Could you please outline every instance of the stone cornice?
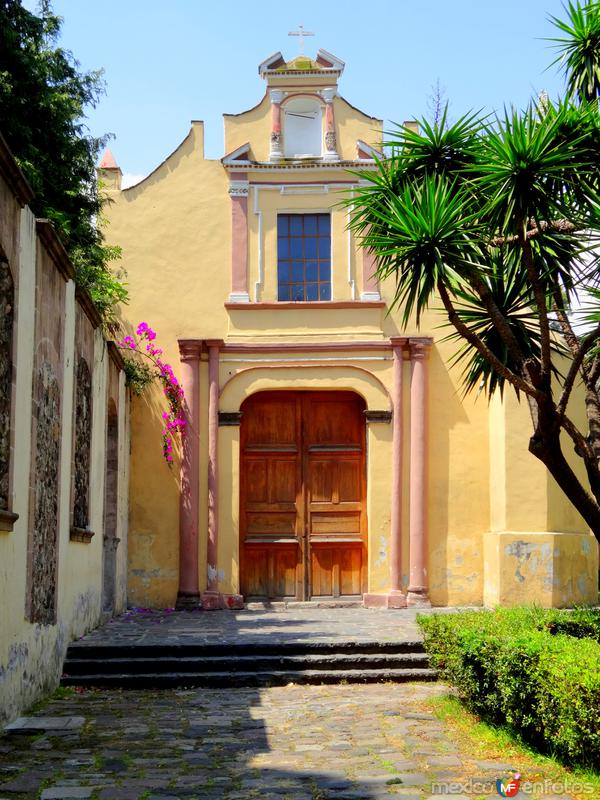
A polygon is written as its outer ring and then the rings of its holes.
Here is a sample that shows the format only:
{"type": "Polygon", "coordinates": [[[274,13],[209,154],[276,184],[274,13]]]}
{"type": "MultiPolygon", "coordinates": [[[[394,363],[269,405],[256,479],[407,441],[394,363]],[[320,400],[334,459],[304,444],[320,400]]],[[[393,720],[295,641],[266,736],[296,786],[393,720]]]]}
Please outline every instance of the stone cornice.
{"type": "Polygon", "coordinates": [[[375,161],[370,159],[360,159],[358,160],[343,160],[334,162],[328,161],[308,161],[305,163],[291,163],[287,164],[281,161],[275,162],[255,162],[248,160],[227,161],[222,161],[223,165],[226,170],[240,170],[242,167],[244,171],[269,171],[322,170],[344,171],[351,170],[371,170],[375,168],[375,161]]]}
{"type": "Polygon", "coordinates": [[[102,323],[102,319],[101,315],[88,292],[84,289],[78,288],[76,290],[76,299],[82,309],[88,318],[94,329],[97,329],[102,323]]]}
{"type": "Polygon", "coordinates": [[[37,233],[45,248],[58,269],[66,280],[74,280],[75,276],[75,271],[71,261],[64,247],[51,223],[46,219],[38,219],[36,221],[36,227],[37,233]]]}
{"type": "Polygon", "coordinates": [[[122,371],[125,367],[125,362],[120,348],[116,344],[113,340],[107,340],[106,343],[109,355],[109,356],[117,368],[122,371]]]}
{"type": "Polygon", "coordinates": [[[8,184],[21,207],[30,204],[34,197],[34,192],[17,163],[4,137],[0,133],[0,172],[8,184]]]}
{"type": "Polygon", "coordinates": [[[203,339],[179,339],[178,342],[181,361],[188,361],[199,360],[202,354],[204,347],[203,339]]]}

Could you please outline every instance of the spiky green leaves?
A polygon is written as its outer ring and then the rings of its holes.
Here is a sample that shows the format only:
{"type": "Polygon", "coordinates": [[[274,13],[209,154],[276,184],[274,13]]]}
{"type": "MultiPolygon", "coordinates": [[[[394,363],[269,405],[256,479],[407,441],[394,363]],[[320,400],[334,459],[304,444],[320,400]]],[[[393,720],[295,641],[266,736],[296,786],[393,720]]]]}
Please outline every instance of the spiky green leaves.
{"type": "Polygon", "coordinates": [[[566,7],[568,18],[565,22],[551,15],[550,19],[563,35],[550,39],[559,53],[553,64],[561,64],[565,72],[567,83],[567,91],[572,98],[578,98],[582,102],[596,102],[600,94],[600,3],[595,0],[589,0],[583,3],[570,1],[566,7]]]}

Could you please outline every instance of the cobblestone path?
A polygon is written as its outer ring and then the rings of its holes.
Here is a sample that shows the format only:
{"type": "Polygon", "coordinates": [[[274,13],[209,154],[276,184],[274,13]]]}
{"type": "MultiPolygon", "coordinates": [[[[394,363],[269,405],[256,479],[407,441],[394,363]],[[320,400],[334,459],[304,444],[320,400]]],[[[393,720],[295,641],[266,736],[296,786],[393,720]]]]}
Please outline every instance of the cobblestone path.
{"type": "Polygon", "coordinates": [[[36,718],[72,717],[71,728],[30,736],[25,734],[0,737],[0,800],[90,798],[105,800],[165,800],[173,798],[207,800],[377,800],[423,800],[440,794],[432,784],[476,780],[484,781],[486,790],[453,797],[498,798],[493,782],[514,765],[474,761],[454,743],[442,723],[429,714],[422,714],[422,700],[446,690],[439,684],[377,684],[373,685],[291,686],[262,689],[138,691],[90,691],[52,701],[36,718]]]}

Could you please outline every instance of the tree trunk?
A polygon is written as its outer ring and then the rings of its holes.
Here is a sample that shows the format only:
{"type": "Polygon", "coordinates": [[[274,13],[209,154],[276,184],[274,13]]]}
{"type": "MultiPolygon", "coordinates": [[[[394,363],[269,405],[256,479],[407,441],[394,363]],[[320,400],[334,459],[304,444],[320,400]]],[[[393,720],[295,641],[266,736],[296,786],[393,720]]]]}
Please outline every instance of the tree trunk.
{"type": "Polygon", "coordinates": [[[544,433],[543,424],[538,424],[538,429],[530,439],[529,446],[529,451],[544,464],[567,498],[573,505],[591,529],[600,544],[600,506],[581,483],[568,463],[562,451],[558,432],[544,433]]]}

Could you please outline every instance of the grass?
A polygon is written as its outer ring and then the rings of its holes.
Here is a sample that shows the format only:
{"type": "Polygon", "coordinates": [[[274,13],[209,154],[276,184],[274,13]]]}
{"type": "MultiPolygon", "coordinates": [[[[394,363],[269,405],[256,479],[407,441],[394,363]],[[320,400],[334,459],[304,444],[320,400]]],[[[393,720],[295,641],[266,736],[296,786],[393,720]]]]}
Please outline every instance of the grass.
{"type": "Polygon", "coordinates": [[[538,752],[522,740],[516,731],[504,726],[495,726],[485,722],[467,710],[458,698],[452,695],[444,695],[424,700],[421,704],[424,710],[429,710],[448,727],[452,738],[462,750],[468,753],[470,758],[477,761],[498,759],[504,762],[513,762],[518,765],[524,781],[539,782],[546,780],[565,785],[586,784],[591,788],[586,792],[580,793],[568,792],[578,800],[588,800],[592,797],[600,797],[600,773],[591,770],[567,768],[552,757],[546,756],[538,752]]]}
{"type": "Polygon", "coordinates": [[[68,699],[72,697],[76,694],[75,690],[69,687],[59,686],[51,692],[34,703],[29,709],[27,713],[32,714],[38,713],[43,710],[52,702],[57,700],[68,699]]]}

